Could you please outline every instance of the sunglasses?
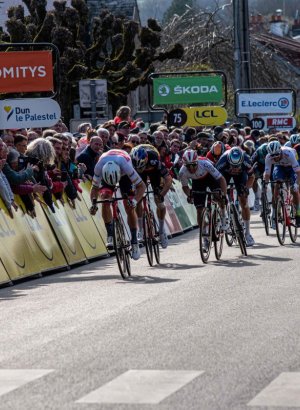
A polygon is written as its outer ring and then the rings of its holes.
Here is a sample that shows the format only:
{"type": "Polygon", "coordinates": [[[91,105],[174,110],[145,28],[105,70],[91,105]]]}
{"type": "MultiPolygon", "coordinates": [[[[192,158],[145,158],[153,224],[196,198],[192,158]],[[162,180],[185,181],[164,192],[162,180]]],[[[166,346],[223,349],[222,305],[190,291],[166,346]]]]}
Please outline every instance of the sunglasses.
{"type": "Polygon", "coordinates": [[[187,164],[186,166],[189,170],[189,168],[193,168],[197,167],[198,164],[196,163],[189,163],[191,164],[187,164]]]}
{"type": "Polygon", "coordinates": [[[280,157],[281,154],[279,153],[277,154],[271,154],[270,157],[272,158],[276,158],[280,157]]]}

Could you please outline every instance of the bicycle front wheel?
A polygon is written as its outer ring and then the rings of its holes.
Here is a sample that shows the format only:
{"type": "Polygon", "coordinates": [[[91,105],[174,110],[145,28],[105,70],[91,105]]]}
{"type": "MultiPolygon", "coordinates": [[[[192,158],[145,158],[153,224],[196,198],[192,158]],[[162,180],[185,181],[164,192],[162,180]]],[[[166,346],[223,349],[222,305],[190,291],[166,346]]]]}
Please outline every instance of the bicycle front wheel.
{"type": "Polygon", "coordinates": [[[294,204],[291,204],[290,206],[289,219],[288,227],[289,233],[290,238],[293,243],[296,243],[297,239],[297,234],[298,234],[297,230],[296,219],[296,208],[294,204]]]}
{"type": "Polygon", "coordinates": [[[282,245],[284,245],[286,233],[286,220],[285,209],[285,205],[282,199],[282,198],[279,197],[276,202],[276,204],[275,211],[276,209],[275,218],[276,233],[279,243],[282,245]]]}
{"type": "Polygon", "coordinates": [[[209,258],[212,244],[212,229],[211,210],[205,207],[202,211],[200,219],[199,234],[200,253],[203,263],[207,263],[209,258]]]}
{"type": "Polygon", "coordinates": [[[143,221],[144,239],[145,246],[148,262],[150,266],[153,266],[153,228],[151,224],[151,218],[149,214],[150,213],[145,213],[143,217],[143,221]]]}
{"type": "Polygon", "coordinates": [[[271,211],[270,209],[270,205],[268,201],[267,195],[265,191],[263,191],[262,194],[261,198],[262,206],[262,217],[266,234],[268,236],[269,236],[270,220],[270,215],[271,211]]]}
{"type": "Polygon", "coordinates": [[[224,233],[221,229],[222,220],[221,218],[221,214],[219,208],[216,208],[213,214],[213,222],[212,220],[213,228],[213,234],[214,248],[215,256],[217,260],[220,260],[222,253],[223,249],[224,233]]]}
{"type": "Polygon", "coordinates": [[[157,222],[155,219],[154,215],[152,213],[152,219],[154,235],[152,239],[154,254],[157,264],[160,264],[160,244],[159,246],[160,241],[159,230],[157,222]]]}
{"type": "Polygon", "coordinates": [[[130,260],[129,253],[129,245],[127,240],[125,234],[124,228],[119,219],[115,219],[113,223],[113,238],[114,248],[116,256],[118,267],[121,275],[123,279],[127,279],[131,274],[130,260]]]}
{"type": "Polygon", "coordinates": [[[232,215],[234,223],[235,234],[236,234],[237,239],[242,255],[247,256],[247,253],[245,236],[243,227],[240,221],[239,215],[237,210],[235,206],[233,204],[231,205],[232,211],[232,215]]]}

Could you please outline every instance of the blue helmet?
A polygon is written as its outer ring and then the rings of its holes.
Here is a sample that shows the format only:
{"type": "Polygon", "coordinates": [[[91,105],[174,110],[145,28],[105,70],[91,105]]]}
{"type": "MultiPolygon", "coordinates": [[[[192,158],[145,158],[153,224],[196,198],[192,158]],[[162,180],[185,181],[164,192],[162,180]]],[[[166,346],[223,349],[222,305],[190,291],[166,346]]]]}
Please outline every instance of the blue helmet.
{"type": "Polygon", "coordinates": [[[148,154],[145,148],[141,146],[138,146],[132,150],[130,154],[132,161],[134,167],[138,170],[144,169],[148,161],[148,154]]]}
{"type": "Polygon", "coordinates": [[[238,166],[242,164],[244,159],[244,152],[238,147],[234,147],[230,149],[228,153],[228,159],[229,163],[233,166],[238,166]]]}

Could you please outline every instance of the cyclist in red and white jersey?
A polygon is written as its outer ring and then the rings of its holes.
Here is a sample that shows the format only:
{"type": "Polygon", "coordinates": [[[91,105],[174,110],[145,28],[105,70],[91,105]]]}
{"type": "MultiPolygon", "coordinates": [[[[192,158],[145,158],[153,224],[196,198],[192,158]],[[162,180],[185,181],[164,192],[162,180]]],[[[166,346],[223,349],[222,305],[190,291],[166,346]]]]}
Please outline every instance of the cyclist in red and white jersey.
{"type": "MultiPolygon", "coordinates": [[[[146,187],[140,176],[133,167],[129,154],[122,150],[116,149],[112,149],[102,155],[95,167],[93,181],[92,180],[91,198],[92,202],[97,200],[99,191],[101,200],[112,198],[115,187],[118,183],[123,197],[127,196],[132,199],[123,202],[128,218],[128,224],[131,231],[132,259],[137,260],[140,256],[140,252],[137,239],[137,217],[135,208],[137,203],[142,199],[146,187]]],[[[102,210],[102,215],[107,231],[107,245],[108,249],[112,248],[113,244],[112,235],[113,237],[112,214],[110,203],[103,203],[102,210]]]]}

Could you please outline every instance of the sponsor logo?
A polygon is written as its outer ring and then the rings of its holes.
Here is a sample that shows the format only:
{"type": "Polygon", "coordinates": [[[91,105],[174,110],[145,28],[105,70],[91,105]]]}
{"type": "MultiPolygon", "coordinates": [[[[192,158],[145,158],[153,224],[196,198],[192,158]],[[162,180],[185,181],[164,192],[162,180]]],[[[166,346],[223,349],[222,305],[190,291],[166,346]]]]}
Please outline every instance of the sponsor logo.
{"type": "Polygon", "coordinates": [[[159,86],[158,91],[159,95],[163,97],[165,97],[169,95],[170,93],[170,89],[168,85],[164,84],[163,84],[159,86]]]}
{"type": "Polygon", "coordinates": [[[278,106],[283,109],[288,107],[289,105],[289,100],[286,98],[280,98],[278,102],[278,106]]]}
{"type": "Polygon", "coordinates": [[[46,67],[44,66],[12,66],[10,67],[6,67],[0,68],[0,79],[12,79],[21,78],[25,79],[29,77],[33,78],[40,77],[42,77],[41,78],[46,76],[46,67]]]}
{"type": "Polygon", "coordinates": [[[218,93],[219,91],[215,85],[209,86],[204,86],[206,85],[200,86],[196,86],[198,85],[192,86],[184,86],[176,85],[178,86],[174,87],[174,94],[178,95],[181,94],[203,94],[214,93],[218,93]]]}

